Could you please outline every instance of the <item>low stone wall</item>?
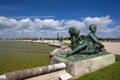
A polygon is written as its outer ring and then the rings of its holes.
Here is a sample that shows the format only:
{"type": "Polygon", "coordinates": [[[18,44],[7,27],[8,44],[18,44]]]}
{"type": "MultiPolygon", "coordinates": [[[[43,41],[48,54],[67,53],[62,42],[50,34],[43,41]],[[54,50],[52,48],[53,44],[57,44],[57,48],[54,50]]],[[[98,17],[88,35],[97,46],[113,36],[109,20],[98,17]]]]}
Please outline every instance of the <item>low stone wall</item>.
{"type": "Polygon", "coordinates": [[[47,44],[50,46],[54,46],[60,48],[66,48],[68,46],[61,44],[61,42],[57,40],[34,40],[36,41],[32,40],[34,41],[30,40],[21,40],[23,41],[32,42],[36,42],[40,43],[47,44]]]}
{"type": "Polygon", "coordinates": [[[57,48],[55,49],[49,53],[50,55],[50,57],[56,56],[61,54],[62,53],[67,53],[67,52],[72,50],[69,48],[57,48]]]}
{"type": "MultiPolygon", "coordinates": [[[[42,75],[48,74],[54,72],[58,71],[56,72],[58,72],[65,69],[66,67],[67,66],[63,63],[57,63],[59,64],[55,64],[42,67],[38,67],[24,70],[15,71],[13,72],[9,72],[3,75],[0,75],[0,80],[19,80],[23,79],[21,80],[26,79],[32,77],[39,76],[39,78],[41,74],[42,75]]],[[[53,76],[49,76],[48,79],[52,77],[53,76]]],[[[61,76],[59,75],[58,75],[56,76],[61,76]]],[[[62,72],[61,74],[63,74],[62,72]]],[[[31,78],[30,80],[32,80],[31,78]]],[[[69,76],[69,73],[68,74],[69,76]]]]}
{"type": "Polygon", "coordinates": [[[53,46],[61,48],[66,48],[67,46],[62,44],[59,42],[55,43],[57,42],[49,42],[48,44],[49,46],[53,46]]]}

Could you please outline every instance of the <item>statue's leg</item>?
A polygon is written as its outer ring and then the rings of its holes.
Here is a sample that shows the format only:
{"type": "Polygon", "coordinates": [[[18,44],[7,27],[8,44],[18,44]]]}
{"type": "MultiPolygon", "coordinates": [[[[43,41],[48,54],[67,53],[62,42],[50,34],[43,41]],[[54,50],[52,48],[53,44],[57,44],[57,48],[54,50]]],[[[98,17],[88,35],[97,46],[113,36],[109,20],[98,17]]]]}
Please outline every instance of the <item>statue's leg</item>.
{"type": "Polygon", "coordinates": [[[93,43],[89,41],[90,42],[86,41],[88,42],[87,45],[86,49],[81,51],[80,54],[91,54],[89,55],[93,54],[98,53],[98,52],[97,48],[96,50],[93,43]]]}
{"type": "Polygon", "coordinates": [[[90,55],[96,52],[94,51],[96,50],[91,50],[87,51],[89,50],[84,50],[79,53],[81,54],[90,54],[90,55]]]}
{"type": "Polygon", "coordinates": [[[106,54],[110,52],[107,52],[105,48],[101,48],[100,51],[106,54]]]}
{"type": "Polygon", "coordinates": [[[76,53],[77,52],[79,52],[87,48],[88,44],[88,41],[85,41],[76,48],[70,52],[69,53],[67,56],[69,56],[76,53]]]}

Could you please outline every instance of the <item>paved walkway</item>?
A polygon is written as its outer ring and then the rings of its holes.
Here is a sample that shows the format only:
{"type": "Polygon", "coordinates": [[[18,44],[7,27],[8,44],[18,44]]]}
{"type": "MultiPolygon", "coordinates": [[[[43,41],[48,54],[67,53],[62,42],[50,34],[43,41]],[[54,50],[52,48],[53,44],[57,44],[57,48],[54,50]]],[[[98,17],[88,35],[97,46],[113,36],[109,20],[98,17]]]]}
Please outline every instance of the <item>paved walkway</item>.
{"type": "Polygon", "coordinates": [[[104,44],[105,48],[108,52],[112,52],[111,53],[120,55],[120,42],[101,42],[104,44]]]}

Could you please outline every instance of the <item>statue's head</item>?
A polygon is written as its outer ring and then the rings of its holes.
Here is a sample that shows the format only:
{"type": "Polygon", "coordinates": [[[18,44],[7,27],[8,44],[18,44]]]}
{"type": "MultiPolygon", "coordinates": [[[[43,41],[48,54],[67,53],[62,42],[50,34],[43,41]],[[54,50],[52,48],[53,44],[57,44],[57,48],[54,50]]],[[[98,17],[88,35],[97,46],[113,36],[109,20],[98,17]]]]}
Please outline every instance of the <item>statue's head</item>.
{"type": "Polygon", "coordinates": [[[91,24],[89,27],[89,29],[90,31],[95,33],[97,29],[97,26],[95,24],[91,24]]]}
{"type": "Polygon", "coordinates": [[[69,30],[69,34],[74,34],[75,27],[74,29],[74,27],[70,27],[69,30]]]}
{"type": "Polygon", "coordinates": [[[78,31],[78,29],[74,27],[70,27],[69,30],[69,34],[77,37],[79,35],[80,31],[79,29],[78,31]]]}

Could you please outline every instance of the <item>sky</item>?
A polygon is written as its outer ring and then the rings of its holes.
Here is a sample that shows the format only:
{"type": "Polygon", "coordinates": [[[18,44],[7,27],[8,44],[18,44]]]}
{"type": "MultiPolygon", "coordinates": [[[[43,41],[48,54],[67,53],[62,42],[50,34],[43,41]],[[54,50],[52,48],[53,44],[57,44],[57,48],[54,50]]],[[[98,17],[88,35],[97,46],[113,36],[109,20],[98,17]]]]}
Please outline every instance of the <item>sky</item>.
{"type": "Polygon", "coordinates": [[[28,37],[37,38],[41,37],[46,38],[55,38],[57,37],[57,33],[58,31],[60,33],[60,37],[68,37],[69,35],[68,31],[70,27],[75,27],[78,29],[80,29],[80,35],[87,35],[89,32],[89,25],[92,24],[96,24],[97,26],[97,31],[96,35],[99,37],[104,38],[120,38],[120,4],[120,0],[0,0],[0,38],[26,38],[28,37]]]}

